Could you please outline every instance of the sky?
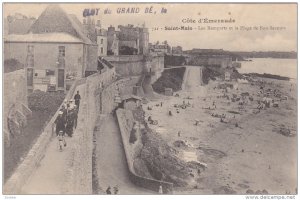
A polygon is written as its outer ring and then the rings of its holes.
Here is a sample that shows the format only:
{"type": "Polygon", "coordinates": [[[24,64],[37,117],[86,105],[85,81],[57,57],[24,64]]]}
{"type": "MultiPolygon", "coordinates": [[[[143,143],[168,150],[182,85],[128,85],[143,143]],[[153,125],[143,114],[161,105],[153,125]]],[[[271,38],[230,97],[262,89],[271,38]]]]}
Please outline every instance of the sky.
{"type": "MultiPolygon", "coordinates": [[[[75,14],[82,22],[83,18],[83,11],[86,9],[99,9],[98,16],[93,16],[95,20],[100,19],[103,29],[109,26],[128,25],[126,24],[140,25],[145,24],[149,31],[149,42],[163,41],[167,40],[171,46],[182,46],[184,50],[195,48],[210,49],[220,49],[236,51],[297,51],[297,5],[295,4],[199,4],[201,3],[179,4],[166,3],[122,4],[95,3],[89,4],[70,4],[59,4],[68,14],[75,14]],[[213,19],[228,20],[231,19],[236,21],[233,23],[198,23],[200,19],[207,19],[213,19]],[[165,30],[165,26],[172,27],[190,26],[194,30],[165,30]],[[139,9],[139,13],[116,13],[123,8],[128,8],[139,9]],[[217,27],[227,27],[227,30],[207,30],[208,26],[217,27]],[[145,9],[152,7],[153,13],[145,13],[145,9]],[[183,23],[184,20],[188,21],[188,19],[195,20],[196,23],[183,23]],[[110,9],[112,14],[104,14],[105,9],[110,9]],[[270,30],[270,27],[279,27],[279,30],[270,30]],[[167,13],[161,13],[162,8],[166,9],[167,13]],[[205,28],[206,30],[198,30],[199,27],[205,28]],[[241,26],[248,28],[242,31],[241,26]],[[269,29],[269,30],[259,28],[264,27],[269,29]],[[230,26],[234,30],[229,30],[230,26]],[[258,27],[258,31],[253,29],[258,27]]],[[[21,4],[4,3],[3,12],[4,17],[17,13],[21,13],[28,16],[38,17],[48,5],[40,3],[30,4],[31,3],[21,4]]]]}

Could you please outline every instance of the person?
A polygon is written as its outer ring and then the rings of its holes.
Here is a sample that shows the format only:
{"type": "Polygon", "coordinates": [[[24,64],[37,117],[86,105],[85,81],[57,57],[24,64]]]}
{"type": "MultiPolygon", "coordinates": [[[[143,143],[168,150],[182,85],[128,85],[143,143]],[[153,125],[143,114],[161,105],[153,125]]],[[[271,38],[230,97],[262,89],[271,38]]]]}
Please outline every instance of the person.
{"type": "Polygon", "coordinates": [[[67,104],[63,104],[60,110],[62,112],[62,116],[65,121],[66,121],[67,117],[67,108],[66,110],[67,104]]]}
{"type": "Polygon", "coordinates": [[[106,190],[106,194],[111,194],[111,187],[109,185],[108,188],[106,190]]]}
{"type": "Polygon", "coordinates": [[[159,189],[159,194],[163,194],[162,184],[161,186],[160,184],[159,189]]]}
{"type": "Polygon", "coordinates": [[[78,114],[78,110],[76,105],[74,105],[73,113],[74,117],[74,127],[76,130],[77,126],[78,114]]]}
{"type": "Polygon", "coordinates": [[[117,184],[113,189],[114,189],[114,194],[118,194],[118,190],[119,191],[117,184]]]}
{"type": "Polygon", "coordinates": [[[68,107],[67,106],[67,100],[64,100],[63,105],[64,108],[68,107]]]}
{"type": "Polygon", "coordinates": [[[65,148],[67,145],[67,144],[65,140],[63,131],[59,131],[59,134],[57,136],[59,144],[59,150],[62,151],[62,147],[64,146],[65,148]]]}
{"type": "Polygon", "coordinates": [[[81,97],[79,93],[79,91],[77,91],[77,93],[74,97],[76,107],[77,105],[78,111],[79,109],[81,97]]]}
{"type": "Polygon", "coordinates": [[[74,124],[74,113],[73,108],[70,107],[68,110],[66,124],[66,132],[69,137],[72,137],[74,124]]]}
{"type": "Polygon", "coordinates": [[[182,136],[181,135],[181,131],[178,131],[178,137],[182,136]]]}
{"type": "Polygon", "coordinates": [[[61,110],[60,112],[59,110],[58,115],[54,123],[56,124],[56,135],[58,136],[60,131],[62,131],[64,135],[65,131],[65,120],[63,116],[63,112],[61,110]]]}

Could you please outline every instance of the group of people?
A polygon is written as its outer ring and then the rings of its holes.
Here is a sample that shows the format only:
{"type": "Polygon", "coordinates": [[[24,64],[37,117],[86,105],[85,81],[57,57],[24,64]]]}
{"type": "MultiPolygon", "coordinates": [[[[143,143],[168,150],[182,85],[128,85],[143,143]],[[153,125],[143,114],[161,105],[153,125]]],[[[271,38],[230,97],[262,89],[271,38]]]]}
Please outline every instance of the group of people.
{"type": "MultiPolygon", "coordinates": [[[[117,185],[113,187],[113,192],[114,194],[118,194],[119,193],[119,189],[117,185]]],[[[112,194],[111,188],[109,185],[108,188],[106,190],[106,194],[110,195],[111,194],[112,194]]]]}
{"type": "Polygon", "coordinates": [[[66,133],[69,137],[72,137],[74,129],[76,129],[77,125],[78,111],[79,111],[80,101],[81,98],[78,90],[77,93],[74,97],[74,101],[72,98],[70,101],[65,101],[60,110],[59,111],[58,116],[55,121],[56,127],[56,134],[57,136],[61,135],[58,133],[62,132],[63,137],[66,133]]]}

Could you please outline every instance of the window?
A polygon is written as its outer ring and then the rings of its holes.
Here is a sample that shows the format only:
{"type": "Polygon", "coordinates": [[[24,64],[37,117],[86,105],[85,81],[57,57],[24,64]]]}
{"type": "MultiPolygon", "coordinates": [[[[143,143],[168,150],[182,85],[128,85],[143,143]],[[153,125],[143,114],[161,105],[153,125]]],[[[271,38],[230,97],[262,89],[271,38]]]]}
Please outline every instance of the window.
{"type": "Polygon", "coordinates": [[[51,70],[47,69],[46,72],[46,76],[54,76],[55,74],[55,70],[51,70]]]}
{"type": "Polygon", "coordinates": [[[65,46],[59,46],[59,56],[61,57],[65,57],[65,46]]]}
{"type": "Polygon", "coordinates": [[[101,39],[101,44],[103,44],[103,39],[101,39]]]}
{"type": "Polygon", "coordinates": [[[101,54],[103,54],[103,47],[101,47],[101,54]]]}
{"type": "Polygon", "coordinates": [[[64,83],[65,79],[64,81],[65,78],[64,69],[58,69],[58,87],[64,88],[62,87],[64,87],[64,83]]]}
{"type": "Polygon", "coordinates": [[[31,68],[27,68],[27,86],[33,86],[33,69],[31,68]]]}
{"type": "Polygon", "coordinates": [[[28,45],[27,47],[27,51],[28,55],[33,55],[34,53],[34,46],[32,45],[28,45]]]}

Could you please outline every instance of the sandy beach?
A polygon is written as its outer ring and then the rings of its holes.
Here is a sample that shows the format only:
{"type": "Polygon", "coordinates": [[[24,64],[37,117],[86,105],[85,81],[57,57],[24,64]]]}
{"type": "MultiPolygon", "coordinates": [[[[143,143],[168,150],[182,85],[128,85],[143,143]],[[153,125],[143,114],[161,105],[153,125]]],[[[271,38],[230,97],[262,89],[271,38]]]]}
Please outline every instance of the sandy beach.
{"type": "Polygon", "coordinates": [[[297,189],[297,104],[297,88],[296,83],[271,79],[258,79],[252,82],[240,83],[236,81],[210,81],[208,85],[203,86],[199,75],[200,67],[187,67],[185,78],[183,82],[183,90],[172,96],[156,95],[159,97],[143,105],[146,121],[150,115],[153,120],[157,120],[158,125],[149,125],[152,129],[156,130],[167,143],[178,150],[178,158],[187,161],[193,160],[203,164],[207,167],[201,174],[195,186],[187,188],[175,188],[174,194],[291,194],[295,194],[297,189]],[[262,101],[266,93],[278,106],[271,103],[271,107],[259,109],[258,101],[262,101]],[[177,141],[181,141],[183,145],[173,145],[177,141]],[[287,129],[290,136],[283,134],[287,129]],[[220,87],[227,84],[233,87],[220,87]]]}

